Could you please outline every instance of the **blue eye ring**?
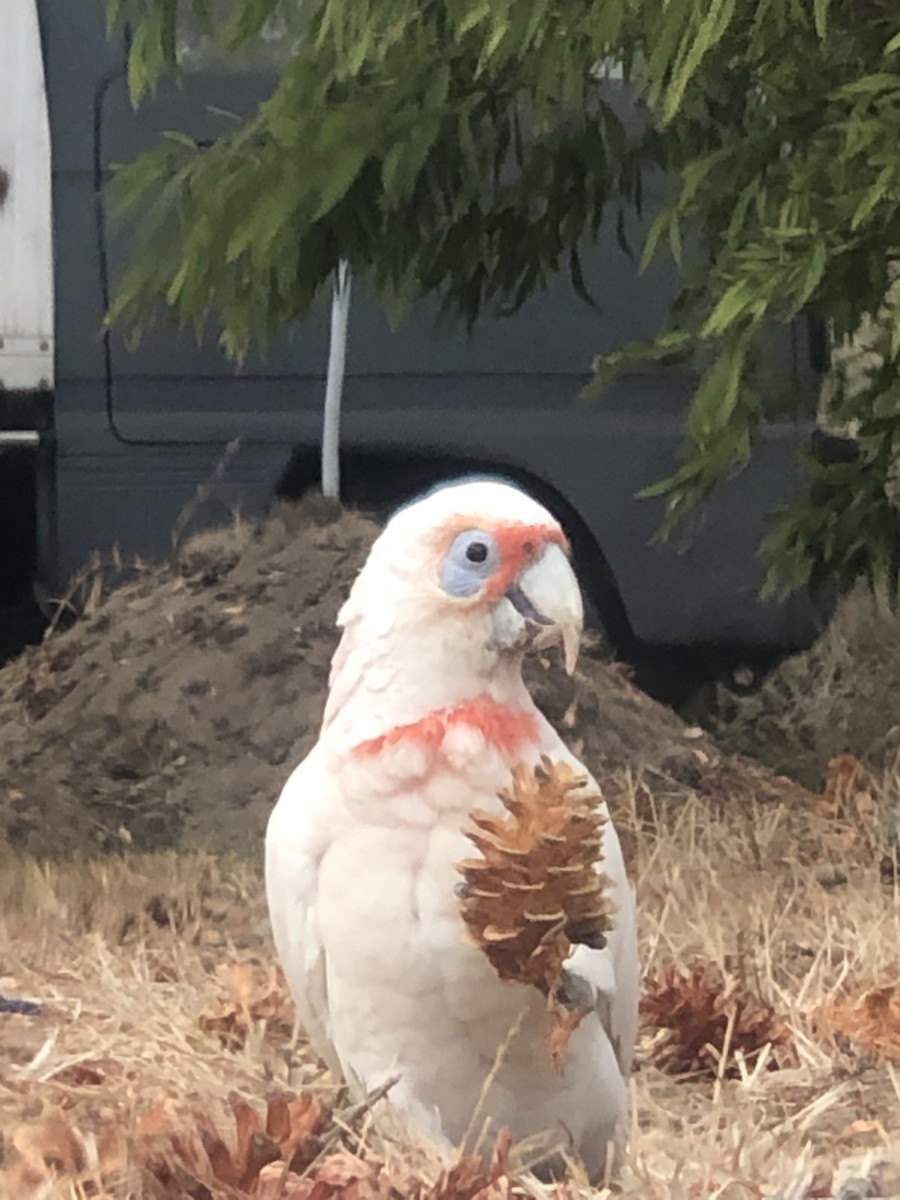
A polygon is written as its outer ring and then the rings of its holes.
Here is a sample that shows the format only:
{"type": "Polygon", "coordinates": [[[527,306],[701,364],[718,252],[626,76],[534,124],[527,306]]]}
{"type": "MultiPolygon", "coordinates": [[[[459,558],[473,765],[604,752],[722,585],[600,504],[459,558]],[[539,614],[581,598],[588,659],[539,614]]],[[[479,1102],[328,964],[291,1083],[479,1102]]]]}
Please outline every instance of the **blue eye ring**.
{"type": "Polygon", "coordinates": [[[439,576],[440,586],[447,594],[457,598],[467,598],[476,595],[500,565],[500,552],[493,534],[474,528],[462,532],[455,537],[440,567],[439,576]]]}

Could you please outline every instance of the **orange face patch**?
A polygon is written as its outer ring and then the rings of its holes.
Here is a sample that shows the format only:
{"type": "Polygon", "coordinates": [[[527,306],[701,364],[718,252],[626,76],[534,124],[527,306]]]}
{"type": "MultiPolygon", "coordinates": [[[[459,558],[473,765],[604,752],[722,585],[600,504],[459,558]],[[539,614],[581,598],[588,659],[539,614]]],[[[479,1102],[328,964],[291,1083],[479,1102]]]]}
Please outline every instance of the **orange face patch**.
{"type": "Polygon", "coordinates": [[[519,575],[548,543],[556,543],[568,552],[568,543],[561,530],[552,526],[540,525],[509,524],[497,526],[492,530],[500,552],[501,566],[485,587],[485,595],[492,600],[499,599],[519,575]]]}
{"type": "Polygon", "coordinates": [[[523,745],[535,742],[538,736],[538,724],[533,714],[503,705],[486,693],[452,707],[436,710],[415,722],[397,726],[383,734],[358,744],[354,749],[355,754],[366,756],[376,755],[385,749],[409,741],[426,749],[431,753],[438,753],[446,733],[456,727],[467,727],[479,731],[487,743],[508,757],[517,753],[523,745]]]}

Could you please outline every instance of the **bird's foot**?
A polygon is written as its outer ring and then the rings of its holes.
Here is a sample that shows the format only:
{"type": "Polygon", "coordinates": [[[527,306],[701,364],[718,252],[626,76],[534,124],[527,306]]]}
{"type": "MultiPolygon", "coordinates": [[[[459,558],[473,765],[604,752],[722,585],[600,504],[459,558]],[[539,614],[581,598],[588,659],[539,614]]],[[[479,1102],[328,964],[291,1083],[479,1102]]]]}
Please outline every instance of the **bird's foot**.
{"type": "Polygon", "coordinates": [[[564,968],[560,982],[554,993],[554,998],[558,1004],[572,1012],[587,1013],[595,1007],[596,1001],[595,989],[584,977],[568,968],[564,968]]]}

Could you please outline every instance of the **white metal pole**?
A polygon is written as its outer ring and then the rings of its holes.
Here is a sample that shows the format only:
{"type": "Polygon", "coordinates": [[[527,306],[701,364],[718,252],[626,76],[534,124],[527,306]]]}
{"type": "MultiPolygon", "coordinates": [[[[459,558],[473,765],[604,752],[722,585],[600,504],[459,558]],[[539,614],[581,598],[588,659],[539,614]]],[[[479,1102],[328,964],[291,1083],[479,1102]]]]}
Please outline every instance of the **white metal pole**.
{"type": "Polygon", "coordinates": [[[321,461],[321,478],[323,495],[335,499],[340,499],[340,432],[341,410],[352,279],[348,263],[342,260],[337,270],[333,289],[328,366],[324,407],[321,461]]]}

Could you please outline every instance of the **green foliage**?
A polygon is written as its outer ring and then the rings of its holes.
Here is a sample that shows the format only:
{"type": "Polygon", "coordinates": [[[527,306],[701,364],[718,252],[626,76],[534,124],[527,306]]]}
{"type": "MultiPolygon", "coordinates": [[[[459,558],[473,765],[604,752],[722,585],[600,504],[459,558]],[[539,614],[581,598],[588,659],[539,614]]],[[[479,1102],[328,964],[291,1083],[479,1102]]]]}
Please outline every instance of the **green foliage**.
{"type": "MultiPolygon", "coordinates": [[[[138,334],[166,308],[198,331],[214,319],[228,352],[238,357],[306,313],[344,259],[394,313],[415,294],[436,292],[447,315],[472,323],[484,310],[514,308],[562,268],[581,289],[580,249],[584,236],[596,234],[608,202],[627,204],[638,194],[640,146],[630,145],[621,121],[590,73],[596,39],[615,35],[617,23],[578,4],[504,0],[422,4],[406,0],[310,0],[283,71],[273,78],[271,94],[244,121],[228,124],[210,147],[171,137],[117,173],[110,190],[114,207],[122,218],[139,218],[136,256],[118,291],[111,317],[138,334]]],[[[287,20],[278,0],[236,0],[214,23],[201,0],[113,0],[113,20],[138,22],[130,58],[133,95],[155,88],[165,70],[176,70],[179,29],[197,21],[232,54],[259,37],[267,22],[287,20]]]]}
{"type": "MultiPolygon", "coordinates": [[[[617,373],[649,359],[691,361],[700,373],[676,472],[654,490],[666,497],[669,529],[752,454],[761,425],[790,412],[790,399],[766,377],[766,331],[806,311],[828,323],[839,343],[880,307],[889,285],[889,263],[900,249],[900,10],[890,0],[605,0],[587,5],[570,0],[253,0],[108,0],[112,23],[131,25],[130,84],[135,100],[156,87],[165,72],[177,70],[181,31],[199,28],[225,52],[239,55],[276,28],[286,49],[266,100],[206,148],[172,137],[116,174],[113,193],[125,218],[140,218],[138,252],[118,292],[112,316],[137,332],[165,308],[198,330],[214,321],[229,352],[238,356],[307,312],[343,257],[394,312],[416,293],[436,292],[447,315],[472,323],[482,312],[514,308],[562,267],[581,286],[579,249],[604,219],[639,199],[641,164],[663,159],[678,179],[675,198],[653,227],[644,257],[670,253],[683,267],[684,289],[656,338],[597,361],[597,390],[617,373]],[[611,57],[621,61],[657,125],[639,138],[627,135],[592,67],[611,57]]],[[[900,433],[900,320],[890,310],[882,339],[880,367],[836,416],[859,423],[861,455],[857,464],[822,468],[814,502],[777,514],[765,550],[773,566],[772,585],[814,582],[830,574],[898,577],[900,534],[885,488],[900,433]]]]}
{"type": "MultiPolygon", "coordinates": [[[[704,365],[685,428],[680,467],[653,491],[667,497],[667,531],[728,472],[749,459],[760,424],[778,417],[778,398],[759,382],[767,330],[805,311],[827,323],[839,344],[855,332],[865,314],[879,310],[889,287],[892,257],[900,256],[900,13],[893,0],[870,0],[861,8],[844,0],[741,0],[740,4],[645,0],[637,17],[648,53],[644,88],[665,124],[665,153],[679,180],[678,194],[654,226],[644,257],[676,249],[683,227],[699,227],[703,233],[701,252],[685,273],[685,291],[652,345],[633,345],[598,363],[598,387],[614,374],[649,357],[663,358],[674,350],[704,365]]],[[[884,489],[900,442],[900,320],[891,308],[880,341],[881,361],[864,386],[837,406],[830,419],[858,427],[860,459],[852,465],[810,466],[815,485],[810,501],[777,514],[763,549],[770,570],[769,589],[819,582],[829,576],[884,578],[895,589],[900,559],[900,523],[884,489]]]]}
{"type": "Polygon", "coordinates": [[[817,586],[837,574],[849,581],[863,578],[873,591],[883,589],[891,603],[896,605],[900,583],[900,443],[900,377],[891,343],[896,339],[895,309],[892,302],[881,312],[881,319],[867,347],[838,368],[839,393],[830,407],[832,418],[853,429],[860,453],[856,461],[812,466],[813,486],[810,498],[775,514],[762,550],[772,566],[767,590],[773,592],[803,585],[817,586]],[[863,360],[854,372],[854,358],[863,360]]]}

